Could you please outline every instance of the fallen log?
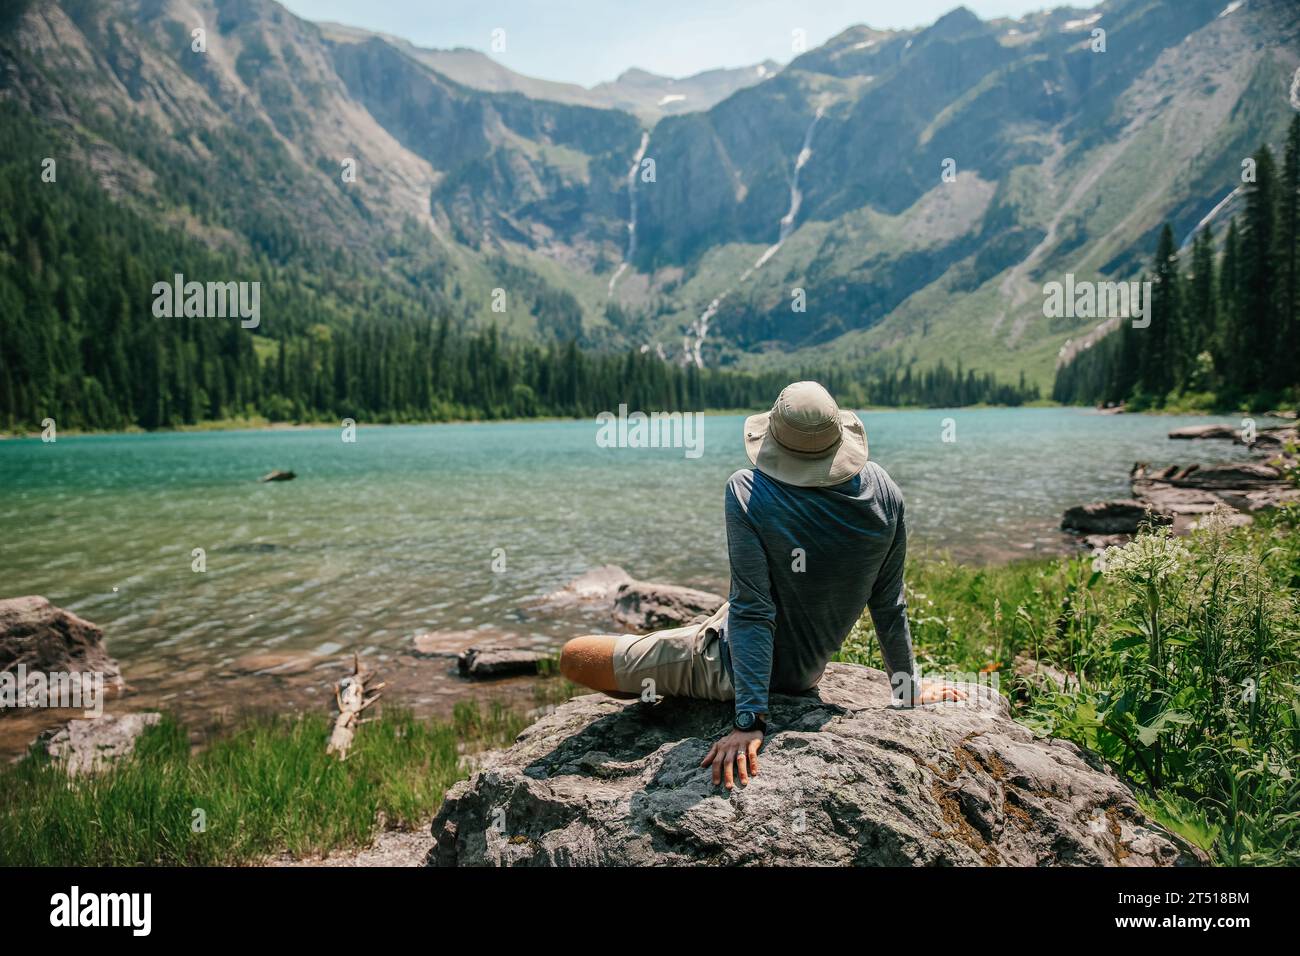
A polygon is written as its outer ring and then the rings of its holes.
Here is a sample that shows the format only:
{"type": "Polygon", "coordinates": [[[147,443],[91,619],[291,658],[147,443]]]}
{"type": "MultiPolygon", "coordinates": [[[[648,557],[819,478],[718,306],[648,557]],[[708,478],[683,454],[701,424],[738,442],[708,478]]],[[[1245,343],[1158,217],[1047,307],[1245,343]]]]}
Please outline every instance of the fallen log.
{"type": "Polygon", "coordinates": [[[384,683],[368,686],[375,676],[375,671],[361,671],[358,655],[354,654],[354,666],[353,673],[341,679],[336,688],[336,701],[338,713],[327,747],[327,753],[337,755],[341,761],[347,758],[357,728],[363,721],[361,714],[378,700],[384,683]]]}

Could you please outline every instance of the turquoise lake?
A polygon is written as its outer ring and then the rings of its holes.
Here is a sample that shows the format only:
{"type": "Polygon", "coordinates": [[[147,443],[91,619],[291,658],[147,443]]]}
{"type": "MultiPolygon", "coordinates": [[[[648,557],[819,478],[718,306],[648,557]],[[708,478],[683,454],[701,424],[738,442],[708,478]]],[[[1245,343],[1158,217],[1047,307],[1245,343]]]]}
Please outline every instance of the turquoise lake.
{"type": "MultiPolygon", "coordinates": [[[[682,449],[601,448],[594,421],[359,427],[353,444],[331,428],[77,436],[0,441],[0,570],[4,596],[37,593],[101,625],[124,670],[176,656],[198,670],[255,651],[402,653],[416,633],[434,630],[504,630],[552,645],[588,626],[569,617],[529,617],[527,603],[593,566],[616,562],[637,577],[726,591],[727,572],[721,506],[724,481],[744,465],[740,416],[708,416],[702,456],[688,459],[682,449]],[[290,468],[299,476],[292,482],[258,483],[260,474],[290,468]],[[206,551],[206,573],[191,570],[194,548],[206,551]],[[494,549],[504,551],[504,571],[493,571],[494,549]]],[[[863,412],[872,457],[892,474],[906,497],[913,553],[943,549],[962,561],[988,562],[1067,549],[1057,525],[1067,505],[1128,494],[1127,472],[1134,461],[1187,462],[1244,458],[1244,449],[1222,442],[1169,441],[1168,429],[1215,419],[1185,416],[1102,415],[1089,410],[1047,408],[863,412]],[[956,441],[943,442],[944,419],[952,419],[956,441]]]]}

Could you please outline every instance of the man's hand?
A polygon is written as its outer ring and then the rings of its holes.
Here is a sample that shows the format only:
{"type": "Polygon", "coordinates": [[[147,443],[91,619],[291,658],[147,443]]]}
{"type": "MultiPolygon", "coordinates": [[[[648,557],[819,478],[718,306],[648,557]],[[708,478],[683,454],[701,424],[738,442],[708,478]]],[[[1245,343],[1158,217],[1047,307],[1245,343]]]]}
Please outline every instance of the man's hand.
{"type": "Polygon", "coordinates": [[[725,779],[725,785],[728,790],[734,789],[733,766],[743,786],[748,784],[750,776],[758,773],[758,753],[763,741],[763,732],[758,730],[746,731],[734,729],[728,735],[713,745],[701,763],[701,767],[712,765],[712,781],[715,786],[725,779]]]}
{"type": "Polygon", "coordinates": [[[949,701],[961,701],[967,699],[967,693],[954,687],[943,684],[922,680],[917,698],[917,704],[928,704],[949,701]]]}

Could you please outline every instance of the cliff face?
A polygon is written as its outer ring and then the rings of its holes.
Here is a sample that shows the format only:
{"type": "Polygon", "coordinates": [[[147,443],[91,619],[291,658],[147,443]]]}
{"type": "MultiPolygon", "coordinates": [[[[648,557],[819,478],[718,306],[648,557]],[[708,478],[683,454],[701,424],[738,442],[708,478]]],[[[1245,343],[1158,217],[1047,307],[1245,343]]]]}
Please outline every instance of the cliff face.
{"type": "Polygon", "coordinates": [[[575,698],[525,731],[511,749],[490,755],[471,779],[452,787],[431,827],[436,843],[427,861],[432,866],[605,865],[1047,865],[1146,866],[1198,864],[1204,856],[1144,817],[1125,784],[1090,763],[1068,742],[1038,739],[1010,718],[1006,701],[989,689],[968,685],[970,702],[905,710],[890,707],[888,681],[882,671],[831,663],[815,695],[775,697],[758,776],[732,793],[714,785],[699,761],[729,726],[730,710],[721,704],[683,700],[623,703],[598,695],[575,698]]]}

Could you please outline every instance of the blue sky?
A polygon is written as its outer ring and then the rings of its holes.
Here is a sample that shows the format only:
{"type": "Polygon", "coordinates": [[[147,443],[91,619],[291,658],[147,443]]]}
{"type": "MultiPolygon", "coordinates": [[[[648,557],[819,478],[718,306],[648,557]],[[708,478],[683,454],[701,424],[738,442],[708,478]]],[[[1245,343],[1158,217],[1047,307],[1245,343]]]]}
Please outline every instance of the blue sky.
{"type": "MultiPolygon", "coordinates": [[[[461,46],[482,50],[518,73],[588,86],[614,78],[632,65],[670,76],[684,76],[710,68],[743,66],[769,58],[785,63],[791,58],[792,29],[804,29],[810,49],[854,23],[881,28],[925,26],[959,4],[954,0],[686,0],[466,0],[435,2],[415,0],[281,0],[292,12],[311,20],[330,20],[401,36],[423,46],[442,48],[461,46]],[[505,29],[505,52],[491,53],[492,30],[505,29]]],[[[1060,4],[1043,0],[968,0],[964,4],[983,19],[1015,15],[1060,4]]]]}

